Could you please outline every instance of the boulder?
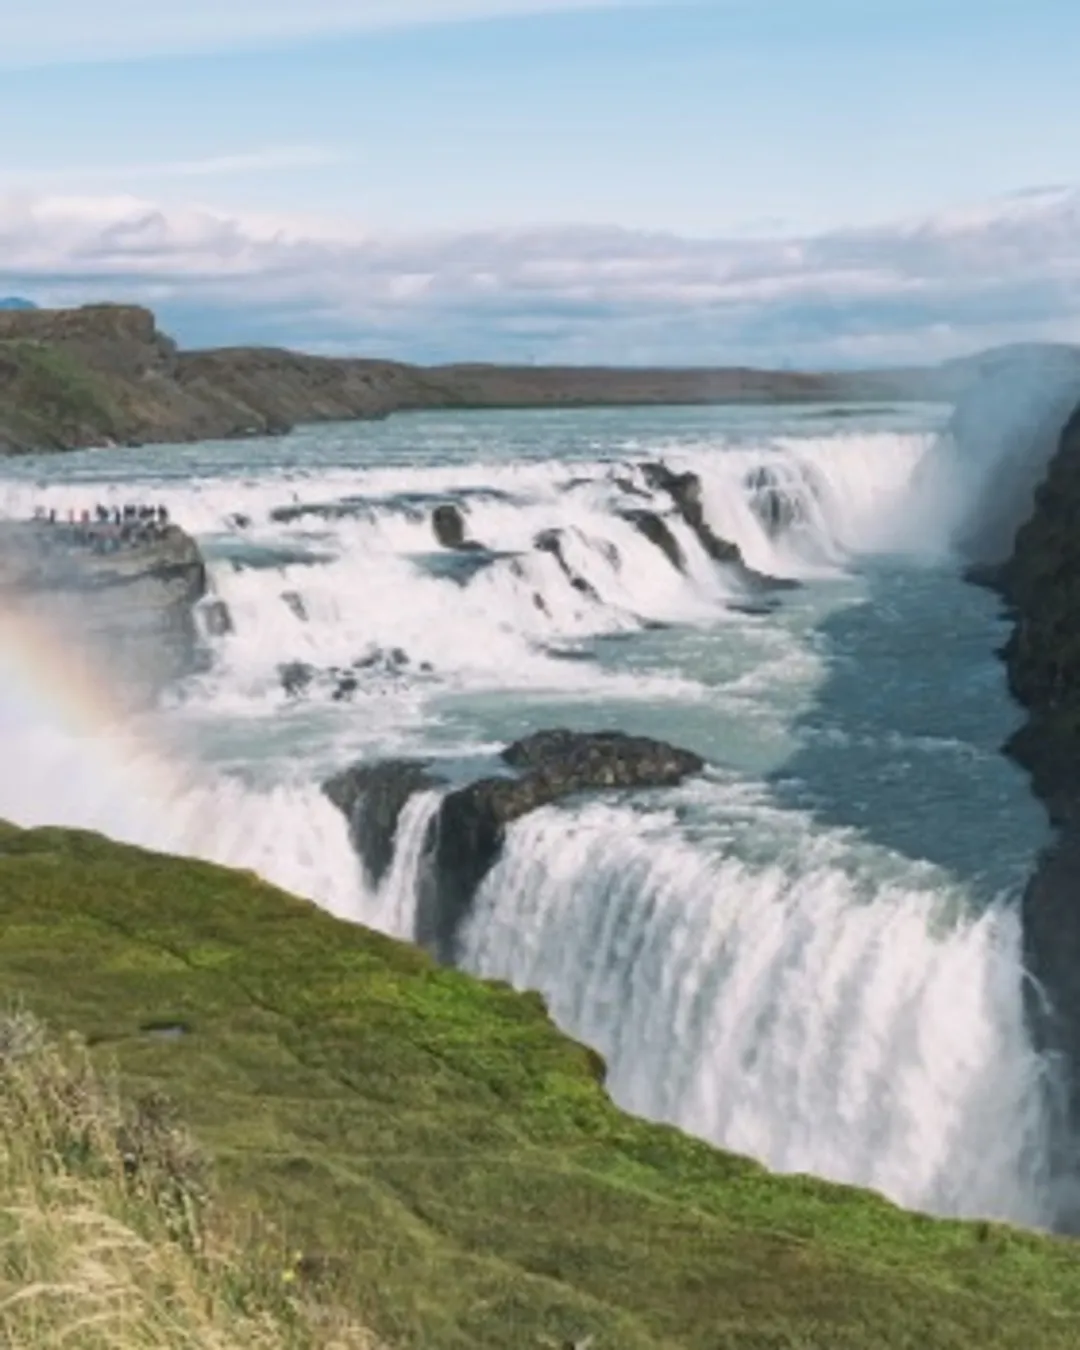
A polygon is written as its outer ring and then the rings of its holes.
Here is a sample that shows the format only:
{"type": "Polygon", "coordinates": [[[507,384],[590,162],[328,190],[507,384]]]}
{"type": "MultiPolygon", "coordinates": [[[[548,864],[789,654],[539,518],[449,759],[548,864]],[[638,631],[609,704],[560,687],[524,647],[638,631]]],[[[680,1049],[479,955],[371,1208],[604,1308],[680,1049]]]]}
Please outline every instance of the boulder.
{"type": "Polygon", "coordinates": [[[447,550],[468,551],[482,550],[484,545],[467,537],[464,515],[459,507],[451,503],[444,503],[434,508],[432,515],[432,528],[438,543],[447,550]]]}
{"type": "Polygon", "coordinates": [[[299,661],[295,661],[282,664],[278,668],[278,674],[284,692],[290,697],[297,697],[306,691],[315,677],[316,672],[314,667],[308,663],[299,661]]]}
{"type": "Polygon", "coordinates": [[[622,517],[631,524],[668,559],[672,566],[681,572],[685,572],[685,558],[681,548],[670,528],[663,519],[654,512],[642,509],[622,511],[622,517]]]}

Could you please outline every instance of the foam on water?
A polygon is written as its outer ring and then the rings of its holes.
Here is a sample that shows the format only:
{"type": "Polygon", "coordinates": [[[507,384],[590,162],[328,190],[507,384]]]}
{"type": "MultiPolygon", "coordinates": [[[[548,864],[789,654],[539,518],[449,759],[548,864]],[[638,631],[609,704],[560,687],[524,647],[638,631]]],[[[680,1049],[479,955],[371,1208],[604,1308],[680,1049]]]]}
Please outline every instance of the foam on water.
{"type": "MultiPolygon", "coordinates": [[[[736,572],[716,565],[642,467],[650,459],[699,474],[707,522],[762,573],[810,581],[801,604],[812,606],[824,579],[856,575],[864,555],[894,551],[931,557],[948,547],[956,522],[920,507],[917,488],[940,444],[929,430],[717,431],[698,413],[689,432],[641,435],[637,413],[599,434],[588,419],[527,423],[410,421],[386,463],[361,450],[362,437],[396,433],[330,429],[256,447],[185,448],[172,470],[150,454],[43,464],[37,482],[21,467],[0,483],[0,516],[158,500],[206,547],[214,596],[227,606],[233,630],[210,639],[211,665],[136,729],[77,739],[52,726],[26,727],[0,775],[0,817],[96,827],[130,841],[249,868],[339,914],[408,938],[429,861],[423,852],[439,794],[416,795],[401,814],[392,869],[376,889],[365,879],[343,820],[317,787],[329,770],[361,754],[464,750],[529,729],[575,698],[593,717],[615,705],[669,718],[698,705],[735,739],[746,728],[793,718],[824,674],[821,652],[785,615],[746,620],[727,609],[746,598],[736,572]],[[699,630],[733,667],[719,686],[700,669],[640,660],[600,662],[590,644],[604,637],[648,640],[658,623],[699,630]],[[448,575],[429,513],[440,501],[455,502],[489,555],[448,575]],[[324,671],[359,668],[350,701],[335,705],[327,686],[289,703],[279,669],[291,661],[324,671]],[[626,517],[641,508],[663,516],[686,562],[680,571],[626,517]],[[503,452],[521,442],[520,425],[539,427],[534,454],[503,452]],[[556,530],[562,560],[537,541],[556,530]],[[375,659],[399,648],[405,662],[375,659]]],[[[560,1024],[604,1054],[618,1101],[780,1167],[872,1185],[913,1207],[1042,1223],[1053,1219],[1043,1167],[1042,1069],[1024,1033],[1019,922],[1008,902],[977,903],[961,879],[775,804],[763,785],[731,774],[645,805],[587,803],[538,812],[512,827],[505,856],[484,882],[464,936],[467,967],[544,991],[560,1024]]]]}
{"type": "Polygon", "coordinates": [[[1019,923],[1007,906],[975,914],[949,880],[912,866],[902,875],[875,875],[875,858],[788,815],[780,832],[770,827],[769,813],[716,786],[713,822],[727,811],[743,817],[742,827],[771,834],[768,860],[688,841],[667,814],[593,805],[570,812],[547,809],[514,826],[505,858],[485,882],[466,936],[466,967],[544,993],[557,1020],[605,1055],[613,1097],[631,1111],[670,1122],[773,1167],[874,1187],[907,1206],[943,1214],[997,1217],[1035,1224],[1051,1222],[1053,1209],[1043,1152],[1042,1067],[1027,1040],[1023,1016],[1019,923]]]}

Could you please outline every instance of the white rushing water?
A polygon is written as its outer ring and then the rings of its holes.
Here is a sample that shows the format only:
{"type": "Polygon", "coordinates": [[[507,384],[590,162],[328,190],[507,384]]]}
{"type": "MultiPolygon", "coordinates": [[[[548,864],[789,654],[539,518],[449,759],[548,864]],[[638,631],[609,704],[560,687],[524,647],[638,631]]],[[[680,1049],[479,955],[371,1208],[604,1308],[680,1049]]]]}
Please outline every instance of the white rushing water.
{"type": "Polygon", "coordinates": [[[366,883],[341,818],[317,786],[332,771],[360,758],[416,754],[481,769],[498,746],[541,726],[620,727],[698,749],[711,763],[705,779],[674,792],[575,802],[537,812],[512,826],[504,856],[484,881],[462,936],[467,968],[543,991],[559,1024],[603,1053],[618,1102],[779,1167],[875,1186],[910,1207],[1052,1223],[1039,1064],[1025,1034],[1016,892],[1042,836],[1042,815],[997,747],[1017,721],[992,652],[1003,632],[991,598],[962,585],[948,554],[957,522],[931,501],[942,410],[746,410],[416,416],[373,427],[311,429],[274,442],[89,454],[16,464],[0,480],[0,514],[155,500],[200,538],[232,630],[207,639],[212,662],[140,724],[76,739],[39,707],[10,728],[15,755],[0,774],[0,816],[93,826],[136,841],[251,868],[345,916],[411,938],[435,792],[414,796],[400,818],[394,862],[378,889],[366,883]],[[643,466],[654,460],[700,476],[705,519],[759,571],[804,583],[762,607],[734,570],[716,564],[643,466]],[[484,553],[451,554],[436,545],[430,512],[453,502],[484,553]],[[662,516],[685,562],[681,571],[636,526],[632,512],[662,516]]]}

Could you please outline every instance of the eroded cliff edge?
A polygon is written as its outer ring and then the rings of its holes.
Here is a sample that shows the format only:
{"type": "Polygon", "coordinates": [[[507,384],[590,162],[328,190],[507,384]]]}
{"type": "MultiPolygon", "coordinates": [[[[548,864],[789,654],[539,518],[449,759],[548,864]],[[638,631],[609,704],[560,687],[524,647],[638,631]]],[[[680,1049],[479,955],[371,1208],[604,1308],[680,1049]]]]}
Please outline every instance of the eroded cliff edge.
{"type": "MultiPolygon", "coordinates": [[[[1055,830],[1054,841],[1043,853],[1022,900],[1026,965],[1033,978],[1027,989],[1028,1016],[1038,1045],[1058,1060],[1064,1087],[1056,1102],[1055,1152],[1058,1175],[1074,1177],[1080,1193],[1080,1151],[1074,1141],[1080,1134],[1080,410],[1078,406],[1066,423],[1042,483],[1036,491],[1033,513],[1017,532],[1011,556],[989,579],[1004,597],[1013,618],[1013,630],[1002,652],[1012,693],[1028,712],[1027,721],[1008,743],[1007,752],[1030,773],[1033,789],[1046,807],[1055,830]]],[[[1064,1222],[1069,1228],[1080,1229],[1080,1200],[1066,1196],[1064,1222]]]]}
{"type": "Polygon", "coordinates": [[[0,453],[71,449],[107,444],[184,442],[281,433],[303,423],[379,418],[394,412],[439,408],[500,408],[876,400],[935,396],[935,371],[815,373],[745,369],[621,369],[479,365],[421,367],[385,360],[325,357],[272,348],[232,348],[184,352],[158,328],[150,310],[132,305],[94,305],[77,309],[0,311],[0,453]]]}

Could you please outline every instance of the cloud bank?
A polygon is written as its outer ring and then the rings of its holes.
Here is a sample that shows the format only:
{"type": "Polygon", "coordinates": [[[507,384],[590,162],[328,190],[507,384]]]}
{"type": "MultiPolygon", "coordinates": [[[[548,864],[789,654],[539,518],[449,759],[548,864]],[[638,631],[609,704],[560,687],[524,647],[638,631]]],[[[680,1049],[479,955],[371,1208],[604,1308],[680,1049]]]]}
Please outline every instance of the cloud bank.
{"type": "Polygon", "coordinates": [[[0,290],[52,304],[123,298],[150,304],[185,343],[279,342],[318,351],[375,353],[417,360],[535,360],[550,362],[795,364],[803,367],[928,362],[1010,340],[1080,340],[1080,189],[1052,188],[1027,192],[974,209],[869,229],[845,230],[799,238],[691,238],[610,228],[565,227],[402,238],[376,238],[331,222],[233,216],[206,208],[168,209],[130,197],[0,197],[0,290]]]}

